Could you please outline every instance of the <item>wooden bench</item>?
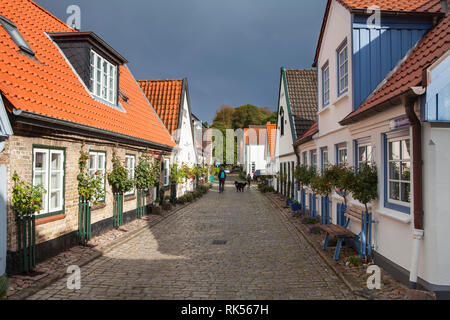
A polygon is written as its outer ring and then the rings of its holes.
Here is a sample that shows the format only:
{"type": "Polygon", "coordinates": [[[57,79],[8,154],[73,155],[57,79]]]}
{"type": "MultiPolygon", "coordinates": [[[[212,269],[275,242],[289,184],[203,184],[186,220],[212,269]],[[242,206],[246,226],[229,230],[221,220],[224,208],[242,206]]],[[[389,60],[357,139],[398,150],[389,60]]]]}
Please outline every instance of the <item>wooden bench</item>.
{"type": "Polygon", "coordinates": [[[338,239],[333,260],[338,260],[343,240],[349,239],[353,240],[362,258],[365,253],[363,249],[367,246],[370,256],[371,252],[370,238],[371,240],[371,228],[372,218],[371,214],[364,214],[363,209],[352,206],[348,206],[344,214],[345,218],[344,226],[336,225],[324,225],[320,227],[326,233],[325,242],[324,240],[323,250],[327,250],[329,240],[330,236],[338,239]],[[357,235],[349,230],[348,227],[351,221],[353,221],[361,224],[361,232],[357,235]],[[368,242],[366,239],[367,229],[368,231],[368,242]]]}

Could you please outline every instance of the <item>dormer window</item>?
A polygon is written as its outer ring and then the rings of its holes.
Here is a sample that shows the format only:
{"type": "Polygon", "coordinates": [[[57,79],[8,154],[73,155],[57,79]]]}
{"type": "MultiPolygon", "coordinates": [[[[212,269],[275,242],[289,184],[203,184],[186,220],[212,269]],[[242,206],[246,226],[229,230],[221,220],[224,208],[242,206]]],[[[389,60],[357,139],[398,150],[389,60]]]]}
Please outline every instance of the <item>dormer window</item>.
{"type": "Polygon", "coordinates": [[[117,91],[116,87],[117,79],[117,67],[115,66],[98,54],[93,50],[91,50],[90,55],[90,71],[91,89],[91,93],[96,96],[113,104],[116,104],[116,96],[117,91]]]}
{"type": "Polygon", "coordinates": [[[12,39],[22,52],[34,57],[35,53],[34,52],[25,40],[19,31],[17,27],[13,22],[2,16],[0,16],[0,23],[3,27],[8,33],[12,39]]]}

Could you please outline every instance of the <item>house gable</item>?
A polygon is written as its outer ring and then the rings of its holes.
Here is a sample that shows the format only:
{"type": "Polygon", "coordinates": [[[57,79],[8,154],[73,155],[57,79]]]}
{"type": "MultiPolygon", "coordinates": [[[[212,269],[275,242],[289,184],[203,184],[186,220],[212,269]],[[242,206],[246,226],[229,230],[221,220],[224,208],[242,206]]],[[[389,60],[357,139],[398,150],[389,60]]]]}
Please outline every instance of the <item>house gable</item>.
{"type": "Polygon", "coordinates": [[[286,79],[284,69],[282,67],[281,72],[280,83],[279,100],[277,112],[277,122],[276,147],[275,154],[277,158],[284,155],[290,154],[294,152],[293,145],[295,135],[293,127],[293,121],[289,103],[286,79]],[[283,119],[284,130],[282,130],[282,117],[283,119]]]}
{"type": "Polygon", "coordinates": [[[178,159],[175,161],[182,163],[190,164],[194,164],[198,162],[196,148],[194,138],[194,130],[191,111],[189,93],[187,82],[186,78],[183,84],[182,97],[180,106],[178,128],[175,132],[176,132],[175,137],[179,147],[179,150],[176,156],[178,159]]]}

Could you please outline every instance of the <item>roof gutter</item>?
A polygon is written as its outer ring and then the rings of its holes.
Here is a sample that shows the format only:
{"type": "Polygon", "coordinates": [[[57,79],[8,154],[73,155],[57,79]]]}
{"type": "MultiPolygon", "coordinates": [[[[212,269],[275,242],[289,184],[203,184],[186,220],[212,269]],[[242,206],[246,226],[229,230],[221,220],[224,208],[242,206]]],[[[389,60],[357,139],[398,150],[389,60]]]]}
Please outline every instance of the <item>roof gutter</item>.
{"type": "Polygon", "coordinates": [[[176,147],[173,147],[126,135],[85,125],[75,123],[65,120],[58,119],[14,108],[13,113],[17,118],[17,122],[49,129],[48,123],[52,124],[51,130],[52,129],[58,130],[73,134],[89,136],[95,135],[100,138],[106,139],[117,142],[117,140],[121,140],[127,143],[133,143],[133,144],[166,151],[170,152],[176,147]]]}
{"type": "Polygon", "coordinates": [[[423,87],[411,87],[402,98],[404,104],[405,112],[410,122],[412,131],[413,159],[413,179],[414,219],[413,244],[412,258],[410,270],[410,286],[413,290],[417,288],[418,270],[421,243],[424,236],[424,230],[423,191],[423,169],[422,146],[422,127],[420,119],[418,118],[414,109],[415,105],[419,100],[418,97],[424,94],[427,90],[423,87]]]}

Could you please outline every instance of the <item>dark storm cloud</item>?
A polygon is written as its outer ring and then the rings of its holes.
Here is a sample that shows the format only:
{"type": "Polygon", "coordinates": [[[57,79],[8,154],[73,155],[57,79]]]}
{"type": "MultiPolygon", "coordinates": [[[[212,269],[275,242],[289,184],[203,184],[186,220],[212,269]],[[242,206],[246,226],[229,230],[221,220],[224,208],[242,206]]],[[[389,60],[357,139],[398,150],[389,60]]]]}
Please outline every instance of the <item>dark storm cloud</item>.
{"type": "Polygon", "coordinates": [[[313,61],[315,48],[327,0],[149,0],[37,0],[38,3],[65,22],[67,18],[66,8],[73,3],[81,7],[82,29],[94,31],[130,61],[129,67],[137,79],[179,78],[188,77],[193,111],[200,119],[211,122],[217,108],[222,104],[237,106],[248,103],[275,109],[277,104],[280,67],[299,68],[310,68],[313,61]]]}

